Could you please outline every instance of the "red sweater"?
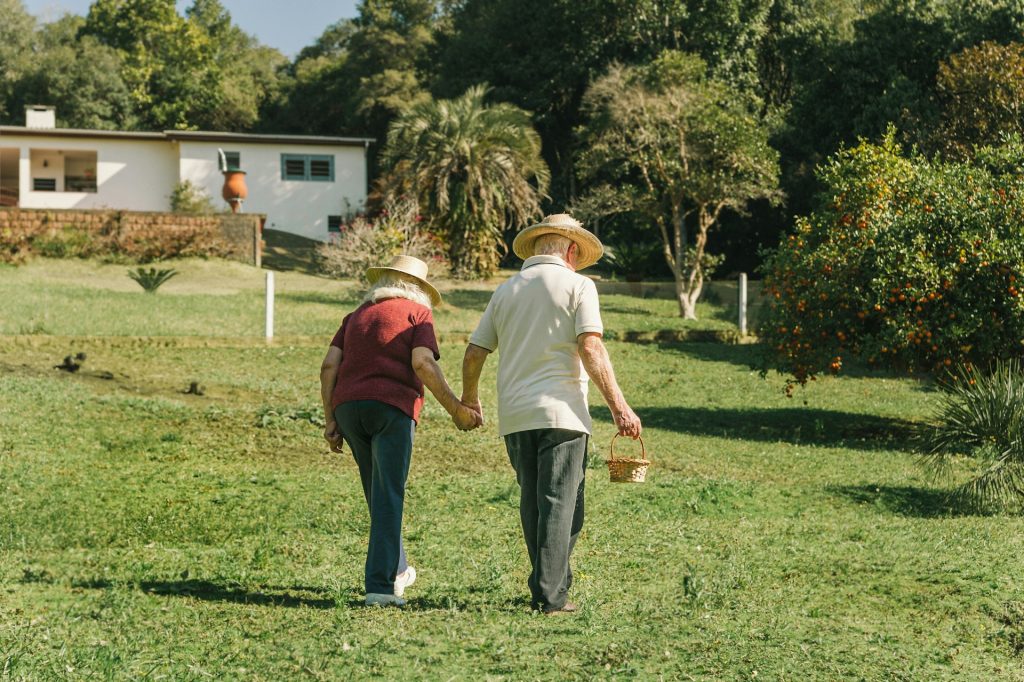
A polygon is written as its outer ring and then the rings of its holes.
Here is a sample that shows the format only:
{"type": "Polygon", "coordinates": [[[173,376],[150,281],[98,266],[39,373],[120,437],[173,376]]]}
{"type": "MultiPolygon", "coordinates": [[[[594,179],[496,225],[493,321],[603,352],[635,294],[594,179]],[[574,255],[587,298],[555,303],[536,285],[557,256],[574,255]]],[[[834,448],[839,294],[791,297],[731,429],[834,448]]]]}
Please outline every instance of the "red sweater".
{"type": "Polygon", "coordinates": [[[436,340],[431,309],[403,298],[392,298],[373,303],[365,303],[345,317],[331,344],[344,351],[332,399],[332,409],[342,403],[360,400],[376,400],[398,408],[417,422],[423,405],[424,387],[412,367],[412,348],[425,347],[431,350],[436,360],[440,357],[436,340]]]}

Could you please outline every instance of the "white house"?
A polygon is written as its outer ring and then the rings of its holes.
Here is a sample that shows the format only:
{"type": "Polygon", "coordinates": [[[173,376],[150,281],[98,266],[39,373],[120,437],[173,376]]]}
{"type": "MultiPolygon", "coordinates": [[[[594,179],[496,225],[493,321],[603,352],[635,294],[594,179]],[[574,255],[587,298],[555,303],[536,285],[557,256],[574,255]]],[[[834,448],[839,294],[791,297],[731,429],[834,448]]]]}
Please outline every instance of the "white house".
{"type": "Polygon", "coordinates": [[[192,131],[139,132],[56,129],[53,107],[27,107],[26,126],[0,126],[0,206],[47,209],[117,209],[139,211],[170,211],[170,193],[179,182],[188,181],[208,194],[218,207],[228,208],[221,196],[222,180],[218,150],[224,150],[229,165],[245,170],[248,193],[242,211],[267,214],[266,227],[325,241],[331,231],[337,231],[345,216],[364,207],[367,191],[367,148],[374,140],[363,138],[246,134],[192,131]]]}

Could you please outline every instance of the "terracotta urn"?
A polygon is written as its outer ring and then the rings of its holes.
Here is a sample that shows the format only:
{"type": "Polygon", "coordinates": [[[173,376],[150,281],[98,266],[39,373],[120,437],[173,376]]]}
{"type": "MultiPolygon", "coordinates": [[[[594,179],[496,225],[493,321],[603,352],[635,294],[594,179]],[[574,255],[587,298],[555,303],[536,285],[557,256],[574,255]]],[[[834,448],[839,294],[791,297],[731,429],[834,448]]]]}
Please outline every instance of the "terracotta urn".
{"type": "Polygon", "coordinates": [[[248,191],[245,179],[245,171],[235,169],[223,170],[224,182],[222,189],[222,197],[228,202],[231,207],[232,213],[236,213],[240,212],[243,200],[247,197],[248,191]]]}

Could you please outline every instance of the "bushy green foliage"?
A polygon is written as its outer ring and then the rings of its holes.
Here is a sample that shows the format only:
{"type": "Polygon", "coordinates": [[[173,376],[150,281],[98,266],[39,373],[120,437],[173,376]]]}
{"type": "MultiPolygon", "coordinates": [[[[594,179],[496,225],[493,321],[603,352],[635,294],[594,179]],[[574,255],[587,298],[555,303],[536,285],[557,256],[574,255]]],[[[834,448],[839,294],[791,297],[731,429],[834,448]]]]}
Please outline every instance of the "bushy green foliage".
{"type": "Polygon", "coordinates": [[[154,267],[147,268],[139,267],[128,272],[128,276],[135,281],[143,288],[146,293],[151,293],[155,294],[159,287],[178,274],[176,270],[172,268],[168,269],[158,269],[154,267]]]}
{"type": "Polygon", "coordinates": [[[1004,505],[1024,502],[1024,370],[1019,360],[996,363],[990,372],[983,372],[978,368],[958,370],[943,385],[943,395],[937,411],[937,423],[924,433],[928,451],[923,462],[936,473],[949,474],[951,459],[959,454],[968,454],[977,460],[978,468],[968,481],[957,487],[954,494],[965,502],[974,505],[1004,505]]]}
{"type": "Polygon", "coordinates": [[[751,109],[751,102],[719,81],[706,77],[707,65],[697,56],[667,50],[650,64],[636,67],[615,67],[591,85],[582,103],[589,120],[581,132],[580,176],[603,198],[614,192],[619,200],[609,211],[633,213],[658,230],[647,237],[652,241],[660,241],[665,260],[674,276],[681,316],[695,319],[695,305],[704,284],[709,234],[724,211],[743,212],[750,200],[778,198],[778,153],[769,146],[767,130],[751,109]]]}
{"type": "Polygon", "coordinates": [[[487,91],[485,87],[474,87],[454,100],[431,100],[414,105],[400,115],[390,127],[384,158],[396,183],[408,183],[431,227],[446,239],[453,274],[464,279],[494,274],[504,251],[504,230],[523,228],[530,219],[538,217],[551,174],[540,153],[541,142],[526,111],[505,103],[489,104],[485,102],[487,91]]]}
{"type": "Polygon", "coordinates": [[[1018,43],[1003,45],[987,41],[950,56],[938,66],[937,89],[943,108],[943,124],[938,130],[935,146],[957,158],[969,157],[976,146],[1000,144],[1005,134],[1024,133],[1024,44],[1018,43]]]}
{"type": "Polygon", "coordinates": [[[798,220],[794,233],[766,258],[764,287],[769,299],[768,314],[759,332],[767,347],[766,368],[776,368],[801,384],[823,372],[839,373],[845,360],[857,358],[871,365],[937,373],[962,364],[985,365],[998,358],[1020,355],[1024,333],[1024,180],[1019,169],[1024,159],[1024,145],[1017,139],[1004,148],[979,150],[977,164],[931,162],[921,157],[904,155],[891,134],[880,145],[865,143],[839,153],[821,168],[820,179],[825,187],[815,212],[798,220]]]}
{"type": "Polygon", "coordinates": [[[343,225],[340,234],[332,240],[317,247],[317,257],[320,270],[331,277],[356,279],[365,282],[365,270],[370,267],[387,264],[393,256],[401,254],[414,256],[427,263],[431,278],[445,275],[448,267],[444,251],[444,246],[440,239],[425,229],[415,201],[407,200],[392,200],[385,203],[383,208],[374,220],[360,215],[343,225]]]}
{"type": "Polygon", "coordinates": [[[184,180],[175,184],[169,196],[171,211],[189,215],[207,215],[215,213],[217,209],[209,195],[200,187],[198,187],[188,180],[184,180]]]}

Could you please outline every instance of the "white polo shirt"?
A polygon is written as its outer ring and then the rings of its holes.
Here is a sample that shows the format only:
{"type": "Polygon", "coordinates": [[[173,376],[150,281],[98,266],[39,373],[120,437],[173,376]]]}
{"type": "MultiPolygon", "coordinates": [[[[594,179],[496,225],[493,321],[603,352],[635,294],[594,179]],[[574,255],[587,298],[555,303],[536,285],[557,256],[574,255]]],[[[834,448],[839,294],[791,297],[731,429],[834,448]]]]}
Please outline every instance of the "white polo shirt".
{"type": "Polygon", "coordinates": [[[592,280],[570,270],[559,256],[540,255],[528,258],[519,273],[500,285],[493,295],[469,342],[491,351],[499,350],[497,385],[499,431],[502,436],[531,429],[558,428],[591,433],[591,421],[587,402],[588,378],[577,351],[577,336],[586,332],[603,333],[596,288],[592,280]]]}

